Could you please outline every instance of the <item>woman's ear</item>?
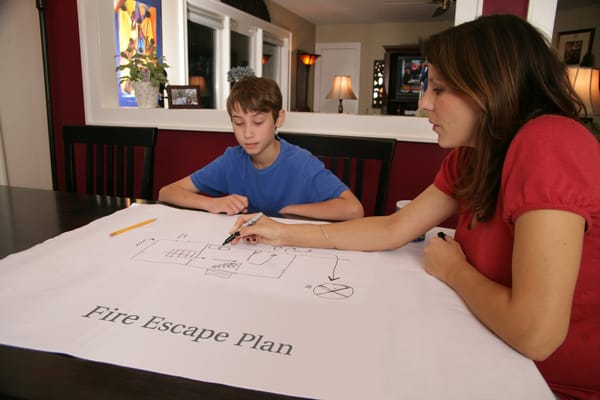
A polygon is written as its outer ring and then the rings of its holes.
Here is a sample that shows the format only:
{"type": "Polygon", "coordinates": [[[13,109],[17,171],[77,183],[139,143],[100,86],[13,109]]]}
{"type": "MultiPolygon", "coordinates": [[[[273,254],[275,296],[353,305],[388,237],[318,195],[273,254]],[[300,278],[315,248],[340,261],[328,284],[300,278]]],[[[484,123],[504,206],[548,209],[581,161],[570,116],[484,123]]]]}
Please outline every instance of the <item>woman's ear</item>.
{"type": "Polygon", "coordinates": [[[281,109],[278,114],[277,121],[276,119],[275,124],[276,128],[281,128],[285,120],[285,116],[286,116],[285,110],[281,109]]]}

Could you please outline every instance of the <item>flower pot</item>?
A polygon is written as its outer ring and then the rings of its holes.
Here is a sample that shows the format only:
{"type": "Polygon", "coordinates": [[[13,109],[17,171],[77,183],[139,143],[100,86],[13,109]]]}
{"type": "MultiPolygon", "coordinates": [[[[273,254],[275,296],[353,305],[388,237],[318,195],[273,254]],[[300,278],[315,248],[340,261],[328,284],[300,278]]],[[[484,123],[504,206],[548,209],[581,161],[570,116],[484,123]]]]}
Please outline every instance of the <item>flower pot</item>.
{"type": "Polygon", "coordinates": [[[158,86],[154,86],[149,82],[134,81],[133,84],[136,100],[138,107],[143,108],[156,108],[158,104],[158,96],[159,88],[158,86]]]}

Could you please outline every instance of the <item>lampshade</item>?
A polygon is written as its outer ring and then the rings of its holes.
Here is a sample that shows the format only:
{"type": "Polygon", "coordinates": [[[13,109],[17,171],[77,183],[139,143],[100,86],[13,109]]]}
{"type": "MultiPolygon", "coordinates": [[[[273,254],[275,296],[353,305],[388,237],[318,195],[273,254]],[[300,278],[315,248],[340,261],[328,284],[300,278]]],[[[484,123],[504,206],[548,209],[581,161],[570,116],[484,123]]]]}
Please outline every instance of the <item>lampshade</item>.
{"type": "Polygon", "coordinates": [[[335,75],[331,86],[330,90],[326,96],[326,99],[339,99],[338,113],[343,113],[343,105],[342,103],[343,99],[357,99],[357,98],[352,89],[352,85],[350,76],[335,75]]]}
{"type": "MultiPolygon", "coordinates": [[[[568,74],[570,82],[576,92],[582,100],[586,108],[588,116],[600,115],[600,69],[588,67],[576,66],[578,67],[568,67],[568,74]]],[[[580,116],[584,116],[584,112],[582,109],[580,116]]]]}
{"type": "Polygon", "coordinates": [[[326,96],[327,99],[357,99],[357,98],[353,91],[352,87],[351,76],[345,76],[335,75],[330,90],[326,96]]]}
{"type": "Polygon", "coordinates": [[[267,63],[272,56],[271,54],[263,54],[262,59],[262,63],[263,65],[267,63]]]}
{"type": "Polygon", "coordinates": [[[321,56],[317,54],[303,53],[299,53],[298,56],[303,65],[309,66],[314,64],[316,60],[321,56]]]}

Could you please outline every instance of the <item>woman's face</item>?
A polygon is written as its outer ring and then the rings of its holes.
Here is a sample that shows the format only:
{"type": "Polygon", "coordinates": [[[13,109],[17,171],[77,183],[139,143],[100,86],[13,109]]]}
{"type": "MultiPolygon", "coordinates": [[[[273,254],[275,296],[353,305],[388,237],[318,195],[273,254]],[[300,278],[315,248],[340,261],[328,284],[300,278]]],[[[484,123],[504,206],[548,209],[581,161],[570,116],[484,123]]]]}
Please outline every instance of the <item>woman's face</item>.
{"type": "Polygon", "coordinates": [[[431,129],[438,134],[438,142],[441,147],[446,148],[452,148],[462,146],[474,146],[474,137],[479,118],[480,110],[475,101],[464,94],[460,93],[453,89],[449,88],[436,69],[435,65],[429,64],[428,79],[427,89],[421,98],[419,105],[421,109],[428,112],[429,122],[433,125],[431,129]]]}

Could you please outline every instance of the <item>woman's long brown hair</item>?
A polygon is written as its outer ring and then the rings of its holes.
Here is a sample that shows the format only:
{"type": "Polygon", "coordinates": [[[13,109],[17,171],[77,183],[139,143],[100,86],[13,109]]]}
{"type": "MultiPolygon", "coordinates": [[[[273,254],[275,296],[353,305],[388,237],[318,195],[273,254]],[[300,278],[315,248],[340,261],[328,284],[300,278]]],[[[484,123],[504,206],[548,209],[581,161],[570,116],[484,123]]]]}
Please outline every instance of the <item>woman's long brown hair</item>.
{"type": "Polygon", "coordinates": [[[479,124],[475,133],[475,147],[460,149],[460,177],[455,194],[482,221],[488,220],[494,214],[500,187],[502,168],[508,147],[520,128],[528,121],[543,114],[556,114],[576,118],[583,105],[569,83],[565,65],[560,61],[543,36],[529,23],[514,15],[493,15],[479,18],[432,36],[422,43],[422,52],[429,63],[433,64],[450,87],[471,97],[481,109],[479,124]]]}

